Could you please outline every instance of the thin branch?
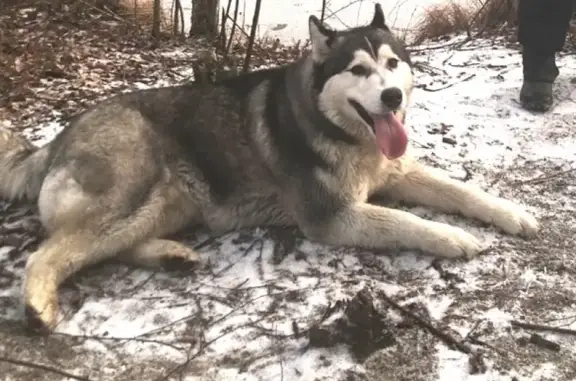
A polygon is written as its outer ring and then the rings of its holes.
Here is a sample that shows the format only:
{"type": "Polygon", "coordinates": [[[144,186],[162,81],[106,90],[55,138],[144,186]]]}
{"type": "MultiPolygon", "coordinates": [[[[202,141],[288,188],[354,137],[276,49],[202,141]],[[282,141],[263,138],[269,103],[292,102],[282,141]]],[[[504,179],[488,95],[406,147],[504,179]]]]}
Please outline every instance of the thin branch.
{"type": "Polygon", "coordinates": [[[352,1],[346,5],[332,12],[330,12],[332,13],[325,18],[327,19],[336,16],[336,14],[358,3],[360,3],[363,1],[361,0],[356,0],[352,1]]]}
{"type": "MultiPolygon", "coordinates": [[[[469,23],[469,27],[468,29],[473,26],[477,19],[487,6],[492,0],[486,0],[479,9],[478,9],[470,20],[469,23]]],[[[468,36],[470,36],[470,33],[468,33],[468,36]]],[[[476,35],[479,36],[479,35],[480,34],[476,35]]]]}
{"type": "Polygon", "coordinates": [[[321,16],[320,20],[323,24],[324,21],[326,8],[326,4],[327,0],[322,0],[321,16]]]}
{"type": "Polygon", "coordinates": [[[432,92],[436,92],[441,91],[447,89],[456,85],[470,80],[476,76],[476,74],[470,74],[470,75],[459,81],[451,83],[445,86],[437,88],[431,89],[433,88],[428,88],[427,85],[422,86],[419,88],[421,88],[425,91],[432,92]]]}
{"type": "MultiPolygon", "coordinates": [[[[241,310],[252,303],[263,298],[267,297],[271,297],[279,295],[284,295],[289,292],[310,290],[307,286],[306,288],[301,288],[289,290],[279,292],[270,294],[263,294],[256,297],[252,298],[241,304],[227,313],[221,316],[217,319],[210,322],[210,324],[206,327],[211,327],[223,321],[235,313],[241,310]]],[[[137,335],[132,337],[133,338],[148,336],[157,333],[181,323],[193,320],[198,314],[194,314],[173,321],[162,326],[146,332],[137,335]]],[[[128,341],[131,338],[127,338],[128,341]]]]}
{"type": "Polygon", "coordinates": [[[250,38],[249,38],[243,70],[244,72],[248,72],[250,63],[250,61],[256,36],[256,32],[258,25],[260,11],[261,5],[262,0],[256,0],[255,9],[253,18],[252,22],[250,38]]]}
{"type": "Polygon", "coordinates": [[[405,308],[394,301],[386,293],[381,293],[386,302],[406,316],[415,321],[419,325],[438,338],[450,347],[456,348],[458,350],[463,353],[471,355],[475,355],[475,353],[471,347],[465,343],[464,339],[458,339],[447,333],[442,331],[421,317],[405,308]]]}
{"type": "Polygon", "coordinates": [[[534,184],[538,184],[566,175],[571,173],[576,172],[576,168],[572,168],[567,170],[557,172],[553,174],[549,175],[542,176],[532,179],[521,181],[516,182],[515,185],[534,184]]]}
{"type": "Polygon", "coordinates": [[[54,335],[58,335],[62,336],[82,339],[87,340],[107,341],[118,342],[122,344],[129,342],[135,342],[151,344],[156,344],[168,347],[177,351],[181,351],[185,349],[171,343],[159,340],[148,339],[144,339],[136,337],[125,337],[127,338],[119,337],[111,337],[95,335],[79,335],[60,333],[54,333],[54,335]]]}
{"type": "MultiPolygon", "coordinates": [[[[233,21],[233,25],[239,29],[239,30],[245,37],[250,38],[250,35],[246,32],[244,28],[237,24],[235,20],[233,20],[229,15],[228,19],[233,21]]],[[[259,44],[255,43],[255,46],[259,49],[261,53],[267,54],[266,50],[261,46],[259,44]]],[[[232,40],[232,35],[230,39],[229,38],[229,43],[227,49],[227,51],[229,51],[232,40]]]]}
{"type": "Polygon", "coordinates": [[[165,381],[169,379],[173,375],[184,370],[192,361],[198,357],[211,345],[218,341],[224,337],[229,335],[240,329],[248,327],[250,323],[239,325],[229,330],[224,330],[224,332],[208,341],[204,341],[199,347],[193,355],[188,355],[187,359],[182,363],[174,367],[165,374],[154,381],[165,381]]]}
{"type": "Polygon", "coordinates": [[[80,376],[49,366],[20,360],[12,359],[6,357],[0,356],[0,362],[3,362],[19,366],[36,369],[43,370],[43,371],[55,374],[75,380],[82,381],[91,381],[89,377],[80,376]]]}
{"type": "Polygon", "coordinates": [[[472,39],[468,37],[463,40],[458,42],[453,42],[441,45],[430,46],[418,47],[412,47],[408,46],[406,50],[410,53],[427,51],[431,50],[435,50],[447,48],[452,49],[456,49],[460,48],[467,43],[473,40],[472,39]]]}
{"type": "MultiPolygon", "coordinates": [[[[232,19],[228,14],[227,16],[232,22],[232,27],[230,37],[225,49],[225,53],[224,54],[225,56],[229,54],[236,27],[237,27],[237,20],[239,8],[239,0],[236,0],[235,5],[234,15],[232,19]]],[[[239,29],[243,31],[242,27],[239,29]]]]}
{"type": "Polygon", "coordinates": [[[574,336],[576,336],[576,330],[565,328],[551,326],[547,325],[527,323],[513,320],[509,323],[514,327],[522,329],[551,332],[574,336]]]}
{"type": "Polygon", "coordinates": [[[105,15],[112,17],[118,21],[125,23],[134,27],[134,28],[138,28],[138,26],[129,22],[124,18],[121,17],[107,8],[102,9],[98,7],[83,0],[80,0],[81,3],[102,14],[105,15]]]}
{"type": "Polygon", "coordinates": [[[226,22],[229,16],[229,13],[231,8],[232,0],[228,0],[226,10],[222,9],[223,10],[222,21],[220,36],[220,40],[221,46],[223,50],[226,48],[226,29],[225,31],[226,26],[226,22]]]}
{"type": "Polygon", "coordinates": [[[547,339],[535,333],[533,333],[530,337],[529,342],[540,347],[551,351],[558,352],[561,348],[561,346],[557,343],[547,339]]]}

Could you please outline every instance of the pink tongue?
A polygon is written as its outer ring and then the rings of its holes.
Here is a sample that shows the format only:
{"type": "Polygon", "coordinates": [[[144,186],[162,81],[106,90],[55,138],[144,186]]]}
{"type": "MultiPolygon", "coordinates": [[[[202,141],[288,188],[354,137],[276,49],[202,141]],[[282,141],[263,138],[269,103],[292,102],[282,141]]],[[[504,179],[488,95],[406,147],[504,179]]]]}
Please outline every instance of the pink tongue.
{"type": "Polygon", "coordinates": [[[381,118],[374,118],[376,139],[378,145],[385,156],[389,159],[395,159],[403,155],[406,151],[408,139],[406,131],[403,125],[393,113],[388,113],[387,115],[381,118]]]}

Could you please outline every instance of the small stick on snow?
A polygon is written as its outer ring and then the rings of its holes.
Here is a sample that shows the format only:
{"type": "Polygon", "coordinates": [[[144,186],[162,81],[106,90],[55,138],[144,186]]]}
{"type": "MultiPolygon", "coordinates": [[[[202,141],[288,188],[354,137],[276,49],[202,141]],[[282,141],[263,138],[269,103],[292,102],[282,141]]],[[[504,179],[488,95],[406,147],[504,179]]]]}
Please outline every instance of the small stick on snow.
{"type": "Polygon", "coordinates": [[[476,74],[470,74],[470,75],[459,81],[451,83],[445,86],[433,89],[428,87],[427,85],[422,86],[421,88],[425,91],[432,92],[436,92],[447,89],[456,85],[470,80],[476,76],[476,74]]]}
{"type": "Polygon", "coordinates": [[[560,171],[556,173],[549,175],[542,176],[532,179],[521,181],[516,182],[515,185],[534,184],[538,184],[566,175],[571,173],[576,172],[576,168],[571,168],[571,169],[560,171]]]}
{"type": "Polygon", "coordinates": [[[539,324],[526,323],[513,320],[510,323],[513,327],[530,330],[540,331],[544,331],[563,334],[567,335],[576,336],[576,330],[565,328],[551,326],[539,324]]]}
{"type": "Polygon", "coordinates": [[[410,53],[422,52],[424,51],[444,49],[444,48],[453,49],[458,49],[460,48],[469,42],[472,41],[472,37],[467,37],[467,38],[461,41],[448,43],[443,45],[426,46],[422,47],[416,47],[408,46],[407,51],[410,53]]]}
{"type": "Polygon", "coordinates": [[[421,317],[398,304],[383,292],[382,295],[386,302],[406,316],[413,320],[419,325],[427,330],[450,347],[453,347],[463,353],[471,355],[475,355],[475,351],[468,345],[464,342],[465,340],[461,338],[459,339],[454,337],[450,334],[442,331],[421,317]]]}
{"type": "Polygon", "coordinates": [[[34,363],[27,361],[12,359],[0,356],[0,362],[8,363],[14,365],[36,369],[45,371],[46,372],[56,374],[70,379],[82,381],[89,381],[91,380],[87,377],[75,375],[59,369],[50,366],[34,363]]]}
{"type": "Polygon", "coordinates": [[[532,334],[529,340],[529,342],[542,348],[552,351],[556,352],[560,351],[561,348],[559,344],[544,338],[541,336],[537,334],[532,334]]]}

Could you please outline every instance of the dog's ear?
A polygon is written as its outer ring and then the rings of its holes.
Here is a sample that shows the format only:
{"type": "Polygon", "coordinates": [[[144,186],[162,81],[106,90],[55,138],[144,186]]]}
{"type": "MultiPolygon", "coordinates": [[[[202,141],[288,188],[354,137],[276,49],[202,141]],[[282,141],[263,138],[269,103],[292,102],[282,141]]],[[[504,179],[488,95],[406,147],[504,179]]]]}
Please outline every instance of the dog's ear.
{"type": "Polygon", "coordinates": [[[388,26],[386,25],[385,18],[383,11],[381,7],[380,3],[376,3],[375,6],[375,10],[374,14],[373,19],[370,24],[371,27],[382,29],[389,30],[388,26]]]}
{"type": "Polygon", "coordinates": [[[326,27],[322,23],[317,17],[312,15],[309,19],[309,31],[312,48],[312,57],[315,62],[322,62],[329,53],[336,37],[336,32],[326,27]]]}

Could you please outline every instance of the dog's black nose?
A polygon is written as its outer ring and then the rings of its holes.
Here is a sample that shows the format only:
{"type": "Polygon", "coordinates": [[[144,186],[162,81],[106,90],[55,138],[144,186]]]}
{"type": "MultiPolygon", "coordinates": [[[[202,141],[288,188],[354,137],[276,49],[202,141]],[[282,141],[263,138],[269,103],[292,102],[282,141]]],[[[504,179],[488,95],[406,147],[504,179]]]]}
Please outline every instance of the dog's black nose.
{"type": "Polygon", "coordinates": [[[398,88],[394,87],[390,88],[384,90],[381,94],[381,99],[382,103],[390,109],[396,109],[401,105],[402,101],[402,96],[403,98],[402,91],[398,88]]]}

